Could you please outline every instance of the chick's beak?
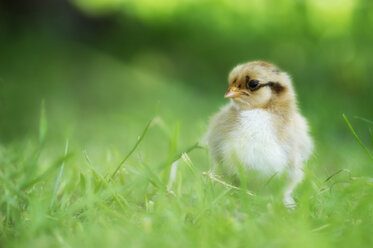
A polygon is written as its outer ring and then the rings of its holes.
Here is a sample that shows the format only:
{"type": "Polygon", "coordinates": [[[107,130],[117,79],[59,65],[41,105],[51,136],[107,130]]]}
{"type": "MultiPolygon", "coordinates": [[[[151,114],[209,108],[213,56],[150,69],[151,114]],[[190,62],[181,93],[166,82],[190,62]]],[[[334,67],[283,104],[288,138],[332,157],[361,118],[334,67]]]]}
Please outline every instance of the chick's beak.
{"type": "Polygon", "coordinates": [[[238,88],[233,86],[231,87],[227,90],[227,91],[224,96],[224,98],[236,98],[241,96],[241,93],[240,93],[238,88]]]}

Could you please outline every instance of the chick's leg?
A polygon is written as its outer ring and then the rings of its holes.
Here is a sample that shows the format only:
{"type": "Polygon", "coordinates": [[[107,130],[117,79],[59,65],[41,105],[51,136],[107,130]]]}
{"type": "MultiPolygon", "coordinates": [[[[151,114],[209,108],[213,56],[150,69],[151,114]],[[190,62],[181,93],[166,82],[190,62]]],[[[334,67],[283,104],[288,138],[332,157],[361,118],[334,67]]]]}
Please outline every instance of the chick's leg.
{"type": "Polygon", "coordinates": [[[299,168],[298,167],[294,168],[291,168],[288,174],[288,181],[284,191],[283,200],[284,205],[289,208],[294,208],[296,205],[292,195],[296,187],[302,180],[304,176],[304,172],[299,168]]]}

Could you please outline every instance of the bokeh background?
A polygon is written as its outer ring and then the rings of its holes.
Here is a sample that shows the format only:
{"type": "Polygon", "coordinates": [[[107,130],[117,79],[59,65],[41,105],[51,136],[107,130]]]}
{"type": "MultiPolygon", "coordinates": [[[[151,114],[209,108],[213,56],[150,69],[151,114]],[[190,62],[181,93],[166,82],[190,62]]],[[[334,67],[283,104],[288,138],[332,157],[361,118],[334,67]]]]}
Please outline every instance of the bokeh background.
{"type": "Polygon", "coordinates": [[[162,152],[167,151],[169,143],[164,135],[169,135],[177,126],[180,130],[179,147],[187,147],[201,138],[206,130],[209,117],[228,101],[222,98],[227,86],[227,74],[236,64],[257,59],[273,62],[292,76],[302,113],[308,118],[316,144],[316,150],[313,162],[325,176],[340,168],[350,168],[356,173],[373,173],[368,159],[355,141],[342,117],[343,112],[347,115],[364,142],[370,143],[368,130],[371,124],[361,118],[373,120],[373,2],[369,0],[306,0],[302,1],[272,0],[254,0],[250,1],[228,0],[207,1],[203,0],[174,1],[170,0],[21,0],[17,1],[0,1],[0,138],[3,145],[37,138],[41,104],[44,99],[48,124],[48,149],[62,151],[66,138],[76,151],[88,150],[94,159],[104,159],[107,150],[115,147],[123,153],[132,147],[145,124],[153,115],[157,105],[157,126],[150,131],[142,145],[143,156],[149,160],[162,160],[162,152]]]}

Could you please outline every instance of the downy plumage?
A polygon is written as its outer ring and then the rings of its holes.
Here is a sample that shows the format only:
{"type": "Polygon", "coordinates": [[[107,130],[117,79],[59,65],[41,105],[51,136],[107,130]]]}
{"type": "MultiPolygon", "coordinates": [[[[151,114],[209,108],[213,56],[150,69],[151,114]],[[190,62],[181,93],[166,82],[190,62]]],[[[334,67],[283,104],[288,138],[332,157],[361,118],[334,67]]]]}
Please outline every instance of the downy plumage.
{"type": "Polygon", "coordinates": [[[212,159],[216,166],[221,166],[224,172],[229,175],[234,175],[238,173],[238,166],[243,166],[246,172],[254,171],[267,176],[278,174],[287,173],[287,184],[284,191],[283,201],[288,207],[295,204],[292,194],[297,184],[302,181],[304,164],[312,153],[313,146],[306,120],[298,111],[295,93],[289,76],[273,65],[262,61],[256,61],[236,66],[229,75],[229,88],[224,97],[232,100],[225,106],[212,118],[207,135],[207,142],[212,159]]]}

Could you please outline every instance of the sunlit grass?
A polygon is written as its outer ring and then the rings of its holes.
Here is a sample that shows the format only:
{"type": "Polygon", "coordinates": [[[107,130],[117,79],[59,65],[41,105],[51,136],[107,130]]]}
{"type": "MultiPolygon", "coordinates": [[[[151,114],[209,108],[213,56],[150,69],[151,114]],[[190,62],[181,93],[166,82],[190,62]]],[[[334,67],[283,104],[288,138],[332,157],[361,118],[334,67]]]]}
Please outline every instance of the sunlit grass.
{"type": "MultiPolygon", "coordinates": [[[[247,194],[247,189],[233,186],[223,178],[207,174],[196,155],[207,156],[207,152],[196,143],[183,151],[175,147],[179,135],[164,135],[164,139],[173,147],[167,154],[159,154],[166,159],[161,163],[145,161],[139,157],[128,162],[128,158],[141,148],[142,142],[156,142],[145,138],[147,133],[156,131],[150,120],[142,133],[124,158],[117,158],[117,162],[98,170],[99,162],[92,160],[86,151],[72,151],[67,147],[58,154],[48,154],[52,162],[41,167],[41,156],[44,152],[44,141],[47,134],[45,108],[42,107],[39,141],[28,145],[23,143],[1,148],[0,187],[0,221],[1,243],[6,247],[48,247],[52,246],[71,247],[215,247],[223,246],[236,247],[264,246],[269,247],[368,247],[373,243],[371,232],[373,226],[372,179],[363,175],[357,175],[352,171],[343,169],[321,178],[316,172],[320,168],[314,160],[306,169],[306,179],[296,192],[297,208],[293,211],[289,211],[282,205],[281,198],[274,194],[247,194]],[[174,183],[168,188],[170,168],[177,161],[179,170],[174,171],[174,183]]],[[[266,187],[274,182],[269,180],[260,187],[266,187]]]]}

